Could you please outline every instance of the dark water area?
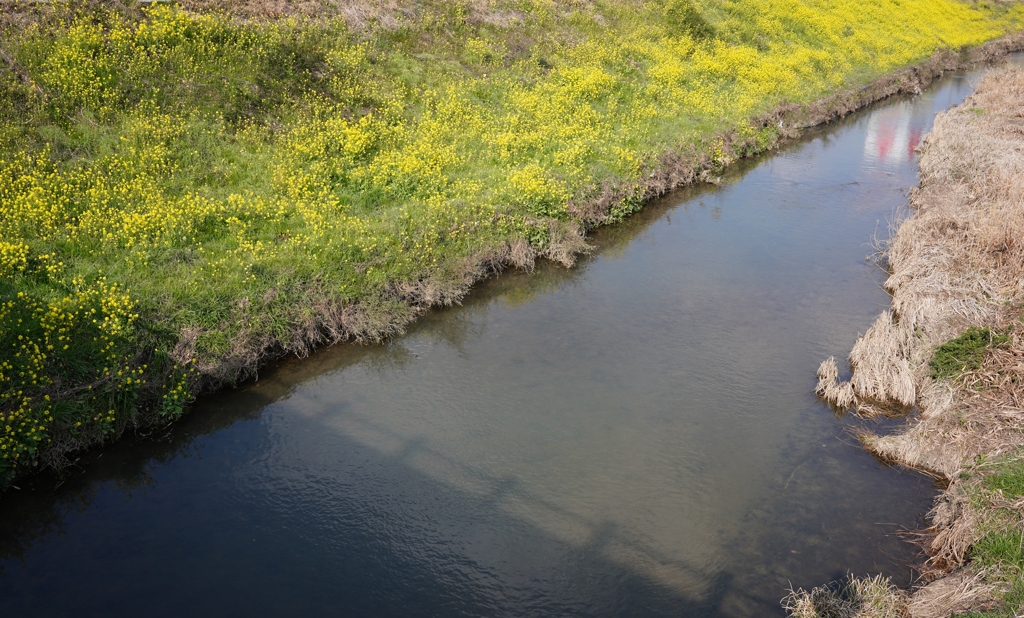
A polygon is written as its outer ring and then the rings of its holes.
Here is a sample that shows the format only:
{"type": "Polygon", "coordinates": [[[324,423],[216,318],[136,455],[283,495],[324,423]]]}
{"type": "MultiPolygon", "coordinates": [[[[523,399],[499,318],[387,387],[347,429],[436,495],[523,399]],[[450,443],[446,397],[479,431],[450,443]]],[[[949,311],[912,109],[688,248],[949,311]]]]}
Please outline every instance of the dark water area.
{"type": "Polygon", "coordinates": [[[917,180],[914,149],[938,112],[963,100],[980,74],[951,76],[916,98],[888,101],[763,159],[739,166],[715,186],[680,191],[592,238],[597,250],[572,270],[542,264],[533,274],[509,272],[481,285],[459,307],[430,313],[404,335],[379,346],[339,346],[264,370],[258,381],[199,400],[192,414],[174,427],[85,456],[63,482],[40,474],[0,497],[0,616],[264,616],[291,615],[412,616],[587,615],[732,617],[784,615],[778,603],[790,585],[812,587],[847,574],[883,573],[908,586],[919,554],[898,533],[920,528],[936,489],[920,475],[884,466],[861,449],[853,435],[862,422],[836,416],[813,396],[816,366],[831,354],[843,359],[856,338],[889,303],[869,240],[886,237],[917,180]]]}

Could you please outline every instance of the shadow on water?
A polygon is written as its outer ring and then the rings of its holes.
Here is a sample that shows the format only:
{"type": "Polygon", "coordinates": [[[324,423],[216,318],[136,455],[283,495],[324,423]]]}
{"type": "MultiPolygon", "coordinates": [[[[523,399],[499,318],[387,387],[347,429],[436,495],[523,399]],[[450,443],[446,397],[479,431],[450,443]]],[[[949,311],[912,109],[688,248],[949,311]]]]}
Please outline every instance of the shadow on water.
{"type": "Polygon", "coordinates": [[[571,271],[542,263],[534,273],[507,272],[478,287],[461,306],[428,314],[404,335],[379,346],[340,346],[266,368],[259,380],[205,398],[176,426],[84,456],[66,479],[38,474],[0,498],[0,613],[62,615],[201,614],[504,615],[674,615],[708,617],[781,615],[778,602],[788,585],[810,587],[847,573],[884,572],[907,586],[917,554],[895,533],[920,526],[934,491],[928,479],[879,465],[851,437],[859,422],[835,418],[813,398],[814,368],[827,355],[841,356],[888,301],[863,241],[904,203],[904,190],[916,183],[913,149],[936,111],[957,103],[971,88],[960,75],[915,100],[893,100],[821,131],[771,157],[740,163],[718,187],[690,187],[651,204],[622,224],[600,230],[591,239],[597,250],[571,271]]]}
{"type": "MultiPolygon", "coordinates": [[[[384,490],[399,488],[389,501],[415,504],[425,495],[457,507],[468,519],[491,522],[478,532],[486,537],[491,526],[516,533],[500,542],[525,562],[555,556],[558,567],[532,577],[560,590],[560,603],[543,594],[530,599],[530,582],[517,594],[508,594],[514,586],[449,556],[424,555],[422,561],[400,549],[393,551],[342,514],[360,506],[345,504],[345,488],[330,477],[318,478],[313,485],[342,504],[319,504],[315,518],[233,513],[235,521],[226,522],[212,513],[225,507],[193,509],[176,502],[173,517],[187,517],[190,533],[174,535],[179,552],[167,547],[150,547],[142,555],[117,557],[117,570],[80,571],[97,556],[81,555],[65,568],[48,568],[44,579],[15,595],[9,586],[0,596],[5,615],[24,615],[46,606],[48,615],[113,615],[135,613],[143,601],[148,615],[192,614],[203,587],[224,587],[215,595],[202,597],[204,615],[249,615],[316,614],[342,607],[361,615],[479,615],[537,613],[543,615],[582,614],[715,616],[733,577],[724,571],[708,572],[668,556],[609,521],[591,520],[525,492],[515,477],[495,476],[431,449],[423,439],[405,439],[393,457],[367,453],[364,444],[343,439],[335,445],[339,452],[362,454],[359,466],[388,471],[374,485],[384,490]],[[568,543],[503,512],[502,503],[514,493],[518,501],[589,531],[585,543],[568,543]],[[617,547],[699,584],[703,594],[694,599],[605,557],[609,547],[617,547]],[[426,458],[453,470],[484,491],[462,492],[415,470],[408,462],[426,458]],[[180,547],[203,547],[204,556],[219,554],[225,563],[191,564],[180,556],[180,547]],[[264,551],[244,570],[248,542],[261,542],[273,530],[270,556],[264,551]],[[304,546],[306,551],[321,552],[315,568],[297,568],[294,553],[304,546]],[[178,558],[173,572],[151,579],[151,563],[178,558]],[[227,526],[234,528],[231,538],[211,539],[207,530],[227,526]],[[331,538],[342,544],[325,549],[309,537],[331,538]],[[353,582],[338,575],[347,573],[358,574],[353,582]],[[297,586],[302,595],[281,594],[297,586]],[[362,586],[369,579],[377,591],[362,586]]],[[[258,427],[261,414],[274,403],[288,400],[310,376],[330,375],[358,365],[377,373],[399,370],[418,359],[398,338],[378,347],[346,346],[305,359],[286,359],[267,369],[259,380],[204,398],[190,415],[174,426],[85,455],[61,478],[45,472],[27,479],[0,500],[0,576],[19,567],[30,552],[48,554],[50,541],[78,533],[67,521],[110,503],[145,499],[168,467],[219,456],[205,438],[229,428],[258,427]]],[[[534,273],[505,272],[457,307],[435,313],[413,327],[412,332],[444,343],[457,350],[483,328],[472,320],[498,298],[512,306],[528,303],[535,296],[570,284],[586,269],[586,259],[573,271],[542,263],[534,273]]],[[[170,528],[161,504],[117,518],[117,534],[126,545],[135,537],[149,537],[152,528],[170,528]]],[[[210,483],[187,482],[175,498],[208,506],[224,501],[216,478],[210,483]]],[[[386,435],[389,429],[360,418],[361,431],[386,435]]],[[[603,240],[602,251],[631,238],[625,234],[616,241],[603,240]]],[[[63,550],[54,563],[68,557],[63,550]]]]}
{"type": "MultiPolygon", "coordinates": [[[[707,573],[666,556],[618,529],[613,522],[585,521],[576,514],[523,493],[514,477],[496,477],[433,451],[422,439],[405,440],[394,457],[366,453],[365,444],[341,439],[334,444],[343,453],[359,453],[359,467],[377,469],[374,486],[394,504],[423,502],[425,496],[459,510],[471,530],[436,531],[437,548],[411,554],[403,548],[381,544],[378,532],[363,525],[365,503],[349,501],[344,480],[328,476],[306,480],[305,489],[314,491],[315,513],[299,509],[286,514],[270,509],[235,513],[223,493],[224,479],[206,477],[172,489],[176,517],[188,517],[179,530],[168,519],[164,504],[152,504],[116,521],[116,535],[129,547],[136,538],[148,538],[153,527],[172,530],[173,542],[148,540],[145,552],[119,551],[116,570],[106,570],[102,546],[98,555],[65,548],[40,578],[18,592],[7,585],[0,601],[6,615],[30,615],[44,607],[46,615],[128,615],[141,611],[154,616],[195,614],[198,600],[204,615],[298,615],[345,612],[377,616],[483,615],[535,613],[541,615],[583,614],[715,616],[732,576],[723,572],[707,573]],[[506,557],[527,561],[555,558],[556,567],[532,576],[560,592],[557,603],[548,595],[530,595],[533,582],[508,582],[444,546],[451,533],[474,536],[484,543],[499,527],[506,557]],[[512,494],[557,517],[573,520],[593,531],[587,543],[567,543],[503,512],[501,505],[512,494]],[[606,558],[605,551],[612,545],[626,547],[637,555],[702,582],[707,594],[693,599],[606,558]],[[465,493],[402,464],[425,456],[457,469],[487,491],[465,493]],[[171,560],[175,566],[153,579],[153,564],[171,560]],[[201,548],[202,560],[191,561],[191,548],[201,548]],[[211,537],[209,529],[229,530],[211,537]]],[[[7,566],[17,568],[27,552],[48,553],[52,539],[77,534],[65,521],[113,502],[140,500],[159,482],[156,469],[190,460],[222,457],[203,438],[228,426],[258,425],[259,410],[291,394],[288,362],[266,379],[206,399],[194,415],[158,438],[117,445],[80,463],[83,471],[62,481],[40,474],[4,500],[0,552],[7,566]]],[[[368,350],[351,347],[342,359],[331,358],[325,371],[338,371],[362,361],[368,350]]],[[[402,365],[409,354],[398,346],[390,346],[386,358],[402,365]]],[[[388,429],[364,420],[364,431],[386,433],[388,429]]],[[[301,495],[290,506],[307,502],[301,495]]]]}

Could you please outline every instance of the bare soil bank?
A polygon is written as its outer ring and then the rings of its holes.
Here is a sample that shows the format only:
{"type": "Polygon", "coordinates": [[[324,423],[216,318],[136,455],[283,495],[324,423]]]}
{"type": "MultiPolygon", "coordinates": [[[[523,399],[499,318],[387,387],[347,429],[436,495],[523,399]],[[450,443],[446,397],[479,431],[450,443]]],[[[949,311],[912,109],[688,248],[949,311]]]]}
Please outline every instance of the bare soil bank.
{"type": "Polygon", "coordinates": [[[785,601],[793,616],[1016,616],[1024,606],[1024,498],[1024,450],[1024,130],[1024,69],[1007,67],[992,70],[965,103],[939,116],[924,143],[920,169],[921,186],[911,194],[912,216],[903,223],[885,250],[890,275],[884,287],[893,295],[892,308],[882,314],[851,350],[852,380],[838,384],[835,359],[827,359],[819,370],[818,393],[833,406],[865,416],[912,414],[905,429],[894,436],[861,435],[863,445],[882,459],[925,472],[946,485],[929,516],[932,525],[923,540],[929,556],[921,586],[912,592],[898,591],[882,578],[852,580],[839,588],[798,591],[785,601]]]}

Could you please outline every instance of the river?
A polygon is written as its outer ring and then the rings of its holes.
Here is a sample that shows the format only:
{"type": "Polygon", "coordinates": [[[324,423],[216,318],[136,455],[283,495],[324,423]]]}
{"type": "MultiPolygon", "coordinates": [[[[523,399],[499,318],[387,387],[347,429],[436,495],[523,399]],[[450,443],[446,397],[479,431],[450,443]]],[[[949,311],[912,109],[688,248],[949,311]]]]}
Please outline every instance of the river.
{"type": "Polygon", "coordinates": [[[783,615],[778,603],[790,585],[811,587],[845,575],[881,572],[908,586],[919,554],[898,533],[922,527],[936,489],[925,477],[883,465],[860,448],[854,435],[862,421],[837,417],[813,397],[816,365],[831,354],[843,359],[856,337],[889,302],[870,240],[886,237],[917,180],[915,148],[937,112],[963,100],[980,74],[949,76],[916,98],[893,99],[818,131],[772,155],[736,165],[717,187],[690,188],[656,201],[621,225],[601,230],[590,239],[597,250],[570,270],[542,263],[534,273],[508,272],[478,286],[460,306],[427,314],[404,335],[379,346],[342,345],[268,367],[256,381],[198,400],[193,413],[175,427],[83,456],[65,480],[37,474],[0,498],[0,616],[266,616],[287,615],[440,616],[606,615],[732,617],[783,615]]]}

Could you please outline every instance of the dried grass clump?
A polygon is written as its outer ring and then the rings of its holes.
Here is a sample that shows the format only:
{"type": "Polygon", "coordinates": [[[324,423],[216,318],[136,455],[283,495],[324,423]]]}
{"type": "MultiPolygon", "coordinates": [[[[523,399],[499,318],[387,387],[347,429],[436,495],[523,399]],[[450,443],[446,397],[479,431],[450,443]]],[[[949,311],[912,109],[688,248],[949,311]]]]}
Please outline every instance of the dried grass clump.
{"type": "Polygon", "coordinates": [[[848,579],[838,585],[817,587],[808,592],[801,589],[793,591],[782,601],[783,606],[793,618],[903,618],[909,616],[907,607],[908,595],[894,585],[889,579],[879,575],[872,577],[857,578],[850,575],[848,579]]]}
{"type": "Polygon", "coordinates": [[[937,572],[948,572],[963,565],[968,557],[970,548],[981,536],[980,524],[984,514],[979,512],[978,505],[972,502],[963,483],[958,480],[952,483],[938,498],[935,506],[929,514],[934,535],[927,547],[930,554],[928,565],[937,572]]]}
{"type": "Polygon", "coordinates": [[[913,593],[898,614],[851,605],[853,580],[835,592],[825,589],[790,594],[786,606],[793,616],[888,616],[941,617],[990,605],[1002,590],[996,575],[969,563],[972,548],[985,535],[1006,525],[1006,513],[1024,514],[1024,500],[1003,499],[1001,493],[981,491],[985,462],[1024,446],[1024,266],[1024,69],[1008,66],[990,71],[975,93],[961,105],[937,117],[932,133],[925,139],[920,167],[921,187],[910,194],[914,215],[903,222],[885,250],[890,275],[884,286],[892,295],[892,304],[857,341],[850,355],[851,381],[839,383],[836,363],[831,357],[819,367],[817,394],[834,407],[867,415],[905,411],[915,406],[918,414],[903,432],[888,436],[861,435],[864,446],[884,460],[926,472],[948,484],[929,516],[931,523],[925,543],[930,555],[924,579],[932,582],[913,593]],[[936,347],[974,326],[999,333],[981,355],[948,378],[936,379],[928,364],[936,347]]]}
{"type": "Polygon", "coordinates": [[[979,572],[975,573],[961,571],[934,581],[914,593],[908,606],[909,614],[912,618],[942,618],[990,605],[996,588],[985,582],[984,573],[979,572]]]}
{"type": "Polygon", "coordinates": [[[822,362],[817,372],[818,384],[815,390],[817,395],[838,409],[845,410],[852,408],[856,402],[856,396],[853,385],[848,382],[838,382],[838,368],[833,356],[822,362]]]}
{"type": "Polygon", "coordinates": [[[1024,366],[1019,362],[1024,355],[1024,333],[1012,331],[1009,343],[988,351],[980,369],[963,373],[954,381],[943,383],[927,382],[920,400],[920,418],[903,433],[883,437],[865,436],[865,445],[879,456],[948,479],[954,479],[981,457],[991,457],[1016,450],[1024,440],[1024,412],[1020,403],[1024,400],[1024,366]]]}
{"type": "Polygon", "coordinates": [[[881,404],[892,404],[911,407],[916,401],[916,381],[910,365],[910,354],[912,347],[912,338],[909,325],[906,321],[897,322],[892,314],[887,311],[882,313],[864,335],[854,345],[849,358],[854,372],[851,383],[859,401],[877,402],[881,404]]]}

